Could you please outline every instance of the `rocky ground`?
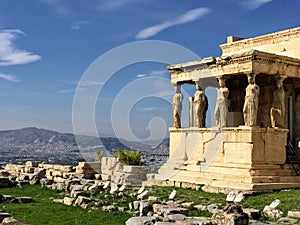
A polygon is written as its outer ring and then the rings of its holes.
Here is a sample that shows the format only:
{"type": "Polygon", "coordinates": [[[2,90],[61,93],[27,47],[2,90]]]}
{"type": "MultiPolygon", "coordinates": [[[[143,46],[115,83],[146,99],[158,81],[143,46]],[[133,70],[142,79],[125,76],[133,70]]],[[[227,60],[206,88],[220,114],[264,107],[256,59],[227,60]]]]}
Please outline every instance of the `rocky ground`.
{"type": "MultiPolygon", "coordinates": [[[[169,193],[168,199],[163,199],[158,195],[151,195],[149,191],[159,187],[132,186],[124,184],[118,184],[108,181],[73,178],[57,183],[47,179],[41,174],[24,178],[20,181],[19,177],[6,173],[2,171],[0,181],[0,187],[9,187],[18,186],[22,189],[22,185],[29,183],[36,184],[40,184],[42,187],[61,191],[63,195],[61,199],[53,199],[53,202],[59,203],[71,206],[76,205],[88,210],[101,210],[109,212],[116,211],[128,212],[133,216],[126,221],[126,225],[170,225],[174,224],[189,225],[203,225],[218,224],[222,225],[245,224],[261,225],[272,224],[299,224],[300,212],[296,211],[290,211],[287,217],[282,217],[281,204],[280,200],[275,200],[270,205],[266,205],[265,209],[261,213],[258,209],[241,208],[240,203],[244,197],[243,195],[236,195],[233,193],[227,196],[227,205],[224,207],[217,203],[203,204],[197,205],[193,202],[182,201],[181,198],[175,190],[169,193]],[[206,217],[190,216],[191,209],[209,213],[213,216],[206,217]],[[262,218],[266,218],[277,222],[262,222],[258,220],[262,218]]],[[[0,202],[15,202],[19,204],[27,204],[33,200],[28,196],[17,198],[12,196],[0,195],[0,202]]],[[[0,212],[0,222],[3,224],[23,224],[16,221],[5,212],[0,212]]]]}

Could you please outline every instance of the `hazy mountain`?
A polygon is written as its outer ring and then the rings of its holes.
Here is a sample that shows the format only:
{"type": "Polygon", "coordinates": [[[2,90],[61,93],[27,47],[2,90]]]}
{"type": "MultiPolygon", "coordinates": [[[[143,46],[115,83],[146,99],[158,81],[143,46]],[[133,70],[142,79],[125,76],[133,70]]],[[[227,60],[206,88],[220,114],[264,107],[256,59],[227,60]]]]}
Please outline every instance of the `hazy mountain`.
{"type": "MultiPolygon", "coordinates": [[[[75,137],[73,134],[67,133],[62,133],[54,131],[32,127],[19,129],[0,131],[0,152],[2,164],[10,162],[22,162],[28,160],[48,161],[54,163],[75,164],[79,161],[90,160],[95,160],[95,151],[99,150],[105,153],[105,155],[116,155],[116,148],[127,149],[139,149],[146,154],[150,154],[156,148],[151,141],[143,142],[133,142],[120,139],[113,137],[101,137],[100,140],[96,137],[80,135],[75,137]]],[[[164,139],[157,148],[162,149],[168,149],[169,139],[164,139]]]]}
{"type": "Polygon", "coordinates": [[[43,143],[55,142],[59,141],[67,143],[75,143],[75,139],[73,134],[63,133],[61,133],[54,131],[32,127],[28,127],[30,128],[25,128],[14,130],[12,130],[0,131],[0,138],[8,138],[15,142],[16,143],[26,143],[28,144],[36,142],[43,143]]]}

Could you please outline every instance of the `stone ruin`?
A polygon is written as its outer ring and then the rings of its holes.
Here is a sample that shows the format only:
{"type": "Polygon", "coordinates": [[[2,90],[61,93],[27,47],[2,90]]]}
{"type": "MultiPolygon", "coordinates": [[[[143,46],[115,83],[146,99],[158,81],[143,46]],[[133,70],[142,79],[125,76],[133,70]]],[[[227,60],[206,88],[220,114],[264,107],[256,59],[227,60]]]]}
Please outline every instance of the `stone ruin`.
{"type": "MultiPolygon", "coordinates": [[[[102,157],[101,163],[99,162],[80,162],[77,166],[49,164],[29,161],[23,165],[11,164],[7,164],[4,169],[0,173],[7,173],[18,178],[19,181],[28,180],[33,184],[39,182],[41,178],[46,178],[49,182],[58,183],[64,183],[68,180],[75,178],[82,179],[91,179],[105,181],[111,181],[114,183],[120,184],[124,183],[129,184],[140,184],[146,180],[146,176],[147,172],[144,167],[140,166],[135,166],[125,165],[120,162],[118,158],[114,157],[102,157]]],[[[1,184],[9,187],[9,179],[7,184],[3,181],[1,184]]]]}
{"type": "MultiPolygon", "coordinates": [[[[50,164],[28,161],[24,165],[12,164],[7,164],[4,169],[0,169],[0,189],[17,186],[21,188],[24,183],[28,183],[32,185],[37,184],[41,184],[42,187],[46,187],[50,189],[70,192],[70,194],[62,199],[53,199],[53,202],[60,203],[67,205],[77,205],[87,209],[92,203],[91,199],[85,196],[85,192],[95,193],[101,189],[106,190],[111,195],[123,193],[128,185],[138,185],[145,181],[147,170],[142,166],[135,166],[125,165],[120,162],[118,158],[114,157],[102,157],[101,162],[80,162],[77,166],[50,164]]],[[[0,203],[10,202],[17,203],[29,203],[34,200],[30,197],[14,197],[10,195],[2,195],[0,192],[0,203]]],[[[0,224],[25,224],[27,223],[19,222],[11,217],[9,213],[0,210],[0,224]]],[[[107,205],[102,208],[103,211],[109,211],[116,210],[114,205],[107,205]]],[[[119,211],[124,210],[120,208],[119,211]]]]}
{"type": "MultiPolygon", "coordinates": [[[[207,203],[196,205],[192,202],[185,202],[180,200],[180,196],[175,189],[169,195],[168,200],[162,199],[158,196],[151,196],[148,187],[142,186],[137,189],[145,178],[146,173],[142,167],[130,166],[122,165],[117,158],[109,157],[103,157],[101,163],[91,163],[81,162],[76,166],[56,165],[34,162],[27,162],[23,165],[16,165],[8,164],[5,169],[0,171],[0,187],[8,187],[17,185],[21,188],[24,183],[37,184],[52,189],[61,190],[63,194],[61,199],[53,199],[53,202],[64,204],[70,206],[79,206],[85,209],[92,210],[96,210],[100,209],[107,212],[116,211],[129,212],[133,217],[126,221],[126,225],[137,225],[150,224],[154,225],[177,224],[183,224],[187,225],[202,224],[210,225],[215,224],[225,224],[232,225],[243,224],[262,225],[270,223],[262,223],[255,221],[262,215],[259,210],[251,208],[246,208],[242,209],[239,205],[244,199],[244,194],[231,192],[226,198],[227,205],[224,209],[220,208],[221,204],[217,203],[207,203]],[[103,196],[114,196],[114,198],[122,198],[125,196],[129,196],[134,199],[127,207],[117,205],[112,202],[105,202],[105,199],[91,198],[90,196],[101,192],[103,196]],[[189,208],[191,208],[212,213],[213,217],[194,217],[189,215],[189,208]]],[[[269,205],[267,205],[262,213],[265,217],[281,222],[277,224],[287,224],[286,220],[291,224],[297,223],[300,218],[300,211],[288,211],[288,217],[282,217],[282,213],[280,209],[281,204],[280,200],[276,200],[269,205]]],[[[0,203],[11,202],[22,204],[34,202],[32,198],[27,196],[19,197],[14,197],[10,195],[0,195],[0,203]]],[[[0,224],[26,224],[17,221],[6,212],[0,210],[0,224]]],[[[200,190],[200,185],[196,187],[200,190]]]]}
{"type": "Polygon", "coordinates": [[[222,52],[221,57],[210,57],[200,60],[173,65],[168,67],[175,90],[172,107],[173,111],[174,126],[169,128],[170,136],[169,160],[162,166],[157,175],[152,175],[152,179],[147,184],[172,185],[178,186],[204,184],[204,190],[212,192],[223,192],[227,193],[231,190],[247,191],[251,192],[300,187],[300,163],[299,159],[300,131],[300,27],[295,28],[252,38],[240,38],[231,36],[227,38],[227,43],[220,45],[222,52]],[[183,95],[180,88],[184,85],[196,85],[196,91],[193,97],[189,97],[190,110],[189,127],[182,127],[181,115],[183,95]],[[212,127],[206,127],[207,104],[215,105],[214,114],[216,125],[212,127]],[[217,98],[215,102],[210,101],[210,96],[206,96],[207,87],[217,88],[217,98]]]}

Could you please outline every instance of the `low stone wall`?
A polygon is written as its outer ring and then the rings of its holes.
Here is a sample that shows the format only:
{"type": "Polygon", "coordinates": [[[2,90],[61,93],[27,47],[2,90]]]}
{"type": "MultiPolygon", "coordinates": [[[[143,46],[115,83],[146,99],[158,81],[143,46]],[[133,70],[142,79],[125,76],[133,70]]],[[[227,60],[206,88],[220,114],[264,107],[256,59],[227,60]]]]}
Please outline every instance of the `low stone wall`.
{"type": "Polygon", "coordinates": [[[103,157],[101,163],[102,167],[101,168],[102,172],[101,177],[102,175],[102,180],[107,180],[112,181],[116,183],[124,183],[124,182],[128,184],[140,184],[147,179],[146,174],[147,174],[147,170],[142,166],[137,166],[125,165],[120,162],[118,158],[108,157],[103,157]]]}
{"type": "Polygon", "coordinates": [[[62,183],[69,179],[75,178],[84,179],[94,179],[106,181],[111,181],[115,183],[140,184],[146,180],[146,175],[147,171],[141,166],[133,166],[125,165],[120,162],[118,158],[114,157],[103,157],[101,162],[81,162],[76,166],[65,165],[49,164],[29,161],[22,165],[11,164],[7,164],[4,170],[5,171],[21,180],[31,180],[32,176],[36,176],[38,173],[41,179],[41,172],[45,178],[56,183],[62,183]]]}
{"type": "Polygon", "coordinates": [[[96,174],[101,174],[101,163],[97,162],[79,162],[78,166],[76,166],[76,171],[77,177],[82,178],[90,179],[95,177],[96,174]]]}

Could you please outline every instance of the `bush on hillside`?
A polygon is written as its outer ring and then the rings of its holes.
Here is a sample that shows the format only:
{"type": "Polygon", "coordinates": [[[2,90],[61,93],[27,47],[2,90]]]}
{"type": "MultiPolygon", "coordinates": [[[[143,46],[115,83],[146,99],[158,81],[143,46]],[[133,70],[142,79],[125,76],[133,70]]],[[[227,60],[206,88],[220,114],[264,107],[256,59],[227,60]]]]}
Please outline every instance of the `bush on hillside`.
{"type": "Polygon", "coordinates": [[[129,149],[131,150],[121,150],[119,147],[117,150],[119,161],[127,165],[130,165],[139,166],[143,165],[141,159],[141,154],[140,150],[134,151],[136,150],[129,149]]]}
{"type": "Polygon", "coordinates": [[[98,162],[101,162],[102,158],[104,155],[100,150],[97,150],[96,153],[96,160],[94,161],[98,162]]]}

